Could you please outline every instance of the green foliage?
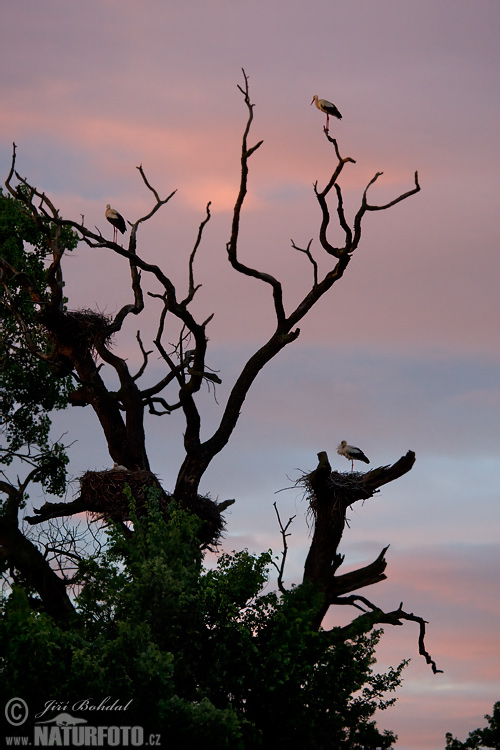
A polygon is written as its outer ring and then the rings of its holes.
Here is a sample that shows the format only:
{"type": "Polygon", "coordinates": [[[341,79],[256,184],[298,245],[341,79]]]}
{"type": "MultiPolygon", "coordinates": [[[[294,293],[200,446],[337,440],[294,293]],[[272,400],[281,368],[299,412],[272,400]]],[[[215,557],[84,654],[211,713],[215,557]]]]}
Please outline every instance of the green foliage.
{"type": "Polygon", "coordinates": [[[488,722],[489,726],[482,729],[477,729],[470,732],[469,736],[463,743],[457,739],[453,737],[451,733],[446,733],[446,750],[455,750],[481,748],[493,748],[496,750],[500,750],[500,701],[494,704],[492,715],[485,714],[485,718],[488,722]]]}
{"type": "Polygon", "coordinates": [[[289,747],[314,748],[391,747],[396,738],[390,733],[380,734],[371,718],[376,709],[391,704],[383,696],[397,688],[404,663],[384,674],[373,674],[374,650],[381,631],[343,642],[339,630],[316,632],[310,625],[316,593],[297,586],[281,597],[274,592],[265,593],[271,556],[269,552],[256,556],[246,551],[220,555],[215,569],[205,570],[196,537],[199,520],[171,504],[167,522],[161,513],[153,493],[148,515],[134,520],[135,534],[129,540],[117,529],[111,529],[108,550],[81,565],[78,598],[79,626],[66,632],[41,613],[31,611],[24,594],[16,589],[5,603],[0,626],[1,689],[5,697],[22,696],[33,709],[50,700],[67,701],[69,710],[74,702],[90,695],[96,702],[109,695],[123,703],[132,700],[126,719],[162,735],[162,742],[175,741],[177,746],[228,748],[289,747]]]}
{"type": "MultiPolygon", "coordinates": [[[[0,463],[8,465],[21,454],[41,468],[36,479],[51,493],[62,494],[65,487],[65,470],[67,458],[61,444],[50,445],[49,435],[51,423],[49,412],[67,406],[69,392],[74,388],[68,374],[56,374],[53,365],[33,353],[48,354],[51,345],[36,318],[38,308],[26,288],[27,279],[41,301],[47,300],[47,265],[51,258],[50,236],[55,230],[48,225],[43,232],[22,209],[22,203],[3,195],[0,189],[0,256],[17,272],[13,275],[3,274],[0,289],[0,433],[3,439],[0,448],[0,463]]],[[[59,247],[71,250],[76,246],[77,240],[75,233],[65,229],[58,238],[59,247]]]]}

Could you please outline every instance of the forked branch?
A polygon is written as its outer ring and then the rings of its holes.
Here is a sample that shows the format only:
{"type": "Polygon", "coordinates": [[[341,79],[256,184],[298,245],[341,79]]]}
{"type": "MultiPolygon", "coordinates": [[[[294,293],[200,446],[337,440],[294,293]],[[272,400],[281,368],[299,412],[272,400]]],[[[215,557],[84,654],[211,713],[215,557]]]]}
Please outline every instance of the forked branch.
{"type": "Polygon", "coordinates": [[[415,171],[414,178],[415,187],[412,189],[400,195],[388,203],[381,205],[373,205],[368,203],[367,194],[369,189],[383,173],[378,171],[368,184],[364,191],[361,206],[355,217],[354,224],[354,239],[352,245],[353,250],[358,247],[361,236],[361,223],[364,216],[367,211],[373,211],[386,210],[417,193],[421,190],[418,178],[418,171],[415,171]]]}
{"type": "Polygon", "coordinates": [[[403,610],[403,603],[401,603],[398,609],[390,612],[385,612],[371,603],[365,597],[352,596],[342,602],[337,603],[351,604],[360,608],[356,602],[362,601],[367,608],[364,613],[356,618],[348,625],[339,630],[345,638],[349,638],[364,632],[368,632],[374,627],[380,624],[388,624],[396,626],[401,626],[403,620],[419,623],[419,636],[418,640],[419,648],[419,654],[423,656],[428,664],[430,665],[434,674],[441,673],[444,671],[438,669],[436,663],[431,657],[425,646],[425,634],[427,622],[421,617],[417,616],[412,613],[408,613],[403,610]]]}
{"type": "Polygon", "coordinates": [[[211,202],[209,201],[206,207],[206,217],[200,224],[197,237],[189,259],[189,287],[188,294],[184,300],[180,304],[185,306],[190,303],[201,284],[195,286],[194,279],[194,273],[193,269],[195,257],[198,249],[201,243],[204,228],[211,218],[210,208],[211,202]]]}
{"type": "Polygon", "coordinates": [[[274,506],[282,538],[283,546],[280,565],[278,565],[273,559],[272,563],[278,572],[278,577],[277,582],[280,593],[285,594],[286,590],[283,583],[283,579],[286,560],[288,549],[287,537],[291,534],[287,533],[289,528],[295,517],[295,515],[289,518],[285,526],[283,526],[277,506],[276,501],[272,504],[274,506]]]}
{"type": "Polygon", "coordinates": [[[313,266],[313,272],[314,286],[318,285],[318,265],[311,254],[310,249],[312,242],[312,238],[308,244],[306,248],[301,248],[296,245],[292,239],[291,241],[292,247],[296,250],[303,253],[308,257],[310,261],[313,266]]]}
{"type": "Polygon", "coordinates": [[[242,208],[247,191],[248,175],[248,161],[250,157],[261,145],[263,140],[249,148],[247,144],[247,139],[253,119],[253,105],[250,99],[248,77],[243,68],[244,87],[238,86],[239,90],[243,93],[248,112],[248,117],[242,141],[241,166],[241,175],[239,191],[234,208],[230,239],[226,246],[229,261],[235,270],[245,275],[256,278],[272,286],[274,304],[278,327],[283,325],[285,317],[282,288],[280,282],[271,275],[248,266],[240,262],[237,256],[237,249],[242,208]]]}

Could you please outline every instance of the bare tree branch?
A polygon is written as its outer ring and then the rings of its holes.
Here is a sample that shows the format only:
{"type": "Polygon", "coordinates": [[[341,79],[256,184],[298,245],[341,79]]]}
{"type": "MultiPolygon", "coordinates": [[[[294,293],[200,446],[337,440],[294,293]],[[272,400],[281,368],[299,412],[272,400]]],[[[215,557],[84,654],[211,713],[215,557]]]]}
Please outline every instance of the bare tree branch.
{"type": "Polygon", "coordinates": [[[197,238],[189,259],[189,289],[187,297],[179,304],[186,306],[190,303],[193,298],[196,291],[201,285],[195,286],[194,281],[193,266],[196,253],[201,243],[203,231],[206,225],[211,218],[210,209],[211,202],[209,201],[206,207],[206,218],[201,223],[199,227],[197,238]]]}
{"type": "Polygon", "coordinates": [[[180,402],[174,405],[169,405],[163,398],[159,397],[151,397],[146,400],[150,414],[156,416],[161,416],[169,414],[173,411],[180,408],[181,406],[180,402]],[[159,411],[159,410],[155,408],[155,404],[159,404],[163,407],[163,411],[159,411]]]}
{"type": "Polygon", "coordinates": [[[148,221],[161,207],[170,201],[177,191],[177,189],[173,191],[164,199],[160,199],[158,192],[152,187],[147,178],[141,164],[137,169],[140,173],[143,180],[148,189],[152,192],[156,200],[156,204],[150,212],[143,217],[137,220],[132,226],[137,226],[141,223],[148,221]]]}
{"type": "MultiPolygon", "coordinates": [[[[367,604],[371,610],[359,616],[348,625],[339,630],[347,639],[362,632],[367,632],[379,624],[402,625],[402,620],[415,622],[419,624],[419,652],[431,666],[433,673],[442,673],[442,670],[438,669],[436,663],[431,657],[425,646],[425,629],[426,621],[421,617],[417,616],[412,613],[408,613],[403,610],[403,603],[401,603],[398,609],[391,612],[385,612],[369,602],[363,598],[363,603],[367,604]]],[[[354,599],[359,599],[359,597],[354,597],[354,599]]]]}
{"type": "Polygon", "coordinates": [[[143,356],[143,361],[141,367],[133,378],[134,381],[138,380],[144,372],[147,366],[148,362],[148,358],[152,351],[146,351],[144,346],[140,335],[140,331],[137,331],[136,338],[138,342],[141,352],[143,356]]]}
{"type": "Polygon", "coordinates": [[[248,117],[242,143],[240,187],[233,213],[233,218],[230,239],[226,247],[230,263],[238,272],[258,279],[272,286],[274,304],[278,325],[282,325],[285,319],[282,289],[280,282],[271,275],[242,264],[237,257],[237,247],[242,207],[247,192],[248,172],[248,158],[259,148],[263,141],[259,142],[250,149],[247,144],[247,139],[253,119],[253,105],[250,99],[248,77],[242,68],[245,83],[244,88],[237,86],[243,94],[248,111],[248,117]]]}
{"type": "Polygon", "coordinates": [[[414,177],[415,187],[394,199],[388,203],[380,206],[372,205],[368,204],[367,199],[367,194],[368,190],[383,173],[379,172],[370,180],[363,194],[362,204],[355,217],[354,224],[354,239],[352,245],[353,250],[358,247],[361,237],[361,224],[364,214],[368,211],[386,210],[400,202],[417,193],[421,190],[418,179],[418,173],[416,170],[414,177]]]}
{"type": "Polygon", "coordinates": [[[311,239],[308,244],[306,249],[301,248],[296,245],[292,238],[291,242],[293,249],[303,253],[308,257],[310,261],[313,266],[313,272],[314,286],[318,285],[318,266],[311,253],[310,248],[313,240],[311,239]]]}
{"type": "Polygon", "coordinates": [[[287,537],[291,534],[286,532],[296,516],[291,516],[285,526],[283,526],[277,506],[276,501],[273,503],[278,521],[282,538],[283,547],[280,566],[277,565],[273,559],[272,563],[278,572],[278,577],[277,581],[278,587],[281,593],[285,594],[286,590],[283,583],[283,579],[286,560],[288,549],[287,537]]]}
{"type": "Polygon", "coordinates": [[[317,182],[314,186],[314,191],[320,206],[322,213],[322,219],[319,238],[322,246],[328,254],[340,259],[345,253],[350,251],[351,233],[344,216],[343,209],[342,196],[337,181],[346,163],[356,163],[351,157],[342,158],[340,154],[337,141],[331,137],[325,128],[325,133],[327,140],[333,144],[338,161],[338,163],[329,181],[322,191],[317,191],[317,182]],[[327,238],[327,231],[330,221],[330,215],[327,201],[327,197],[334,185],[337,193],[338,203],[338,212],[340,223],[346,234],[346,243],[344,248],[336,248],[331,245],[327,238]]]}

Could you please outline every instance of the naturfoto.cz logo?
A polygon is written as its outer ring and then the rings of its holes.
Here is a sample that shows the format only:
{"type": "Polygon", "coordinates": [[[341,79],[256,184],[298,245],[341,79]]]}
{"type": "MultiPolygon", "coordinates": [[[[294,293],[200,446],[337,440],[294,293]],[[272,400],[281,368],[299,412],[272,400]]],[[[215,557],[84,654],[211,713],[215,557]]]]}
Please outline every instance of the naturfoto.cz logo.
{"type": "MultiPolygon", "coordinates": [[[[35,721],[34,725],[30,723],[33,730],[33,737],[5,737],[6,745],[28,745],[38,747],[58,746],[75,747],[139,747],[144,745],[161,747],[160,734],[151,734],[146,737],[142,726],[103,726],[93,712],[112,711],[126,711],[132,702],[122,704],[108,696],[98,704],[90,699],[84,699],[71,704],[52,700],[46,702],[43,709],[32,716],[35,721]],[[92,712],[92,717],[98,726],[90,725],[88,718],[74,717],[70,711],[92,712]],[[47,716],[48,712],[57,714],[51,717],[47,716]]],[[[28,706],[22,698],[17,697],[8,701],[5,707],[5,716],[12,729],[19,729],[27,721],[29,714],[28,706]]]]}
{"type": "MultiPolygon", "coordinates": [[[[74,725],[56,723],[60,717],[56,717],[52,726],[36,724],[34,728],[33,745],[42,747],[67,745],[83,747],[104,746],[115,747],[140,746],[144,745],[144,731],[142,727],[136,726],[132,727],[124,726],[96,726],[82,725],[82,720],[76,718],[74,725]]],[[[65,722],[72,718],[67,714],[63,714],[65,722]]]]}

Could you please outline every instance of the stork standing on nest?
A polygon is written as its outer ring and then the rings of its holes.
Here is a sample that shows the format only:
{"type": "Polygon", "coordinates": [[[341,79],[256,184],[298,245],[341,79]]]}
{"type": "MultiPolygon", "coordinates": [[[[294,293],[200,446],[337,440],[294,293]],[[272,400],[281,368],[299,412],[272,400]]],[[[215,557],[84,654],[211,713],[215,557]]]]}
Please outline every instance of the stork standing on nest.
{"type": "Polygon", "coordinates": [[[358,460],[368,464],[370,462],[362,450],[354,446],[348,444],[343,439],[337,449],[337,453],[345,457],[346,459],[351,460],[351,473],[353,470],[353,464],[354,460],[358,460]]]}
{"type": "Polygon", "coordinates": [[[112,224],[114,229],[113,242],[117,242],[117,231],[120,231],[123,235],[126,231],[126,224],[124,219],[115,209],[111,208],[110,204],[107,204],[105,214],[107,220],[112,224]]]}
{"type": "Polygon", "coordinates": [[[326,130],[330,129],[329,128],[329,115],[333,116],[340,120],[343,117],[335,105],[327,100],[323,99],[319,99],[317,95],[314,95],[311,105],[314,103],[319,110],[325,113],[327,117],[326,122],[326,130]]]}

